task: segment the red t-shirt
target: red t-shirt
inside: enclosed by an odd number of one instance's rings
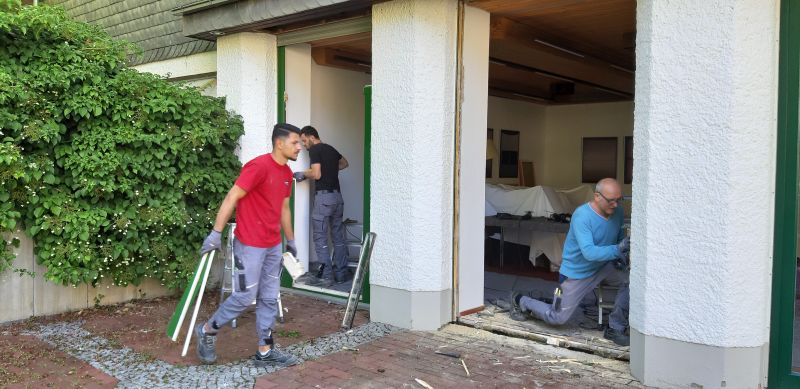
[[[281,242],[280,223],[283,200],[291,195],[292,171],[287,165],[279,165],[273,158],[271,154],[266,154],[255,158],[245,164],[235,184],[247,192],[237,203],[235,236],[245,245],[262,248],[272,247]]]

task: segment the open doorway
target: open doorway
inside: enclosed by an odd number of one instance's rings
[[[294,288],[346,298],[351,289],[352,277],[339,277],[343,272],[336,268],[336,277],[331,273],[332,259],[338,250],[343,250],[350,271],[343,274],[352,274],[357,263],[361,242],[365,232],[364,223],[367,207],[364,194],[368,187],[365,172],[366,149],[365,142],[367,136],[364,87],[370,84],[370,33],[368,32],[316,39],[285,46],[285,56],[287,120],[292,122],[291,107],[296,98],[307,103],[307,109],[294,117],[300,126],[311,125],[318,133],[320,142],[333,147],[347,163],[346,168],[338,171],[338,188],[323,189],[312,179],[297,183],[294,196],[295,218],[294,222],[299,258],[311,270],[310,274],[292,283]],[[323,192],[336,192],[344,202],[342,216],[336,221],[337,214],[318,221],[321,213],[315,213],[315,199]],[[295,171],[307,169],[312,163],[308,149],[303,149]],[[333,235],[340,231],[343,235],[344,247],[338,248]],[[319,242],[319,225],[323,228],[324,243]],[[328,252],[328,258],[319,258],[318,252]],[[292,86],[292,80],[301,87]],[[319,269],[320,264],[328,269]],[[318,246],[326,246],[323,251]]]
[[[557,284],[562,252],[571,213],[592,198],[595,184],[602,177],[616,178],[622,185],[626,198],[624,205],[627,226],[630,219],[632,168],[634,75],[635,59],[635,0],[614,0],[585,2],[477,0],[468,5],[490,12],[488,63],[487,133],[465,133],[462,137],[486,140],[485,188],[485,224],[469,227],[484,230],[483,281],[482,306],[475,309],[459,300],[460,321],[494,330],[506,330],[513,334],[528,334],[536,338],[625,358],[628,350],[594,340],[602,337],[602,323],[608,323],[596,301],[585,301],[585,310],[580,309],[565,326],[553,327],[536,320],[512,321],[507,311],[511,291],[519,291],[541,300],[550,299]],[[598,291],[608,304],[616,293]],[[476,258],[461,256],[459,266]]]

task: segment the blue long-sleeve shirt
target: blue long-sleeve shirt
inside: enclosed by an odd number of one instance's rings
[[[622,227],[624,219],[624,212],[621,207],[617,207],[613,215],[606,219],[595,212],[588,203],[578,207],[573,214],[563,250],[560,273],[571,279],[582,279],[592,276],[609,261],[619,258],[620,254],[617,244],[624,236]]]

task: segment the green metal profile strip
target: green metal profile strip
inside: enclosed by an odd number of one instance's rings
[[[798,165],[798,91],[800,84],[800,1],[792,0],[785,0],[781,2],[780,25],[779,86],[777,148],[775,215],[772,300],[768,387],[772,389],[777,388],[800,388],[800,375],[792,372],[793,329],[795,317],[797,254],[796,241],[797,237]]]

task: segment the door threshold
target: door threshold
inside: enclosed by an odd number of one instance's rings
[[[578,327],[554,327],[533,319],[522,321],[513,321],[507,312],[492,312],[488,309],[481,312],[459,317],[457,323],[462,325],[503,335],[531,340],[550,345],[589,353],[608,358],[629,361],[630,356],[629,347],[620,346],[604,338],[602,331],[585,329]]]

